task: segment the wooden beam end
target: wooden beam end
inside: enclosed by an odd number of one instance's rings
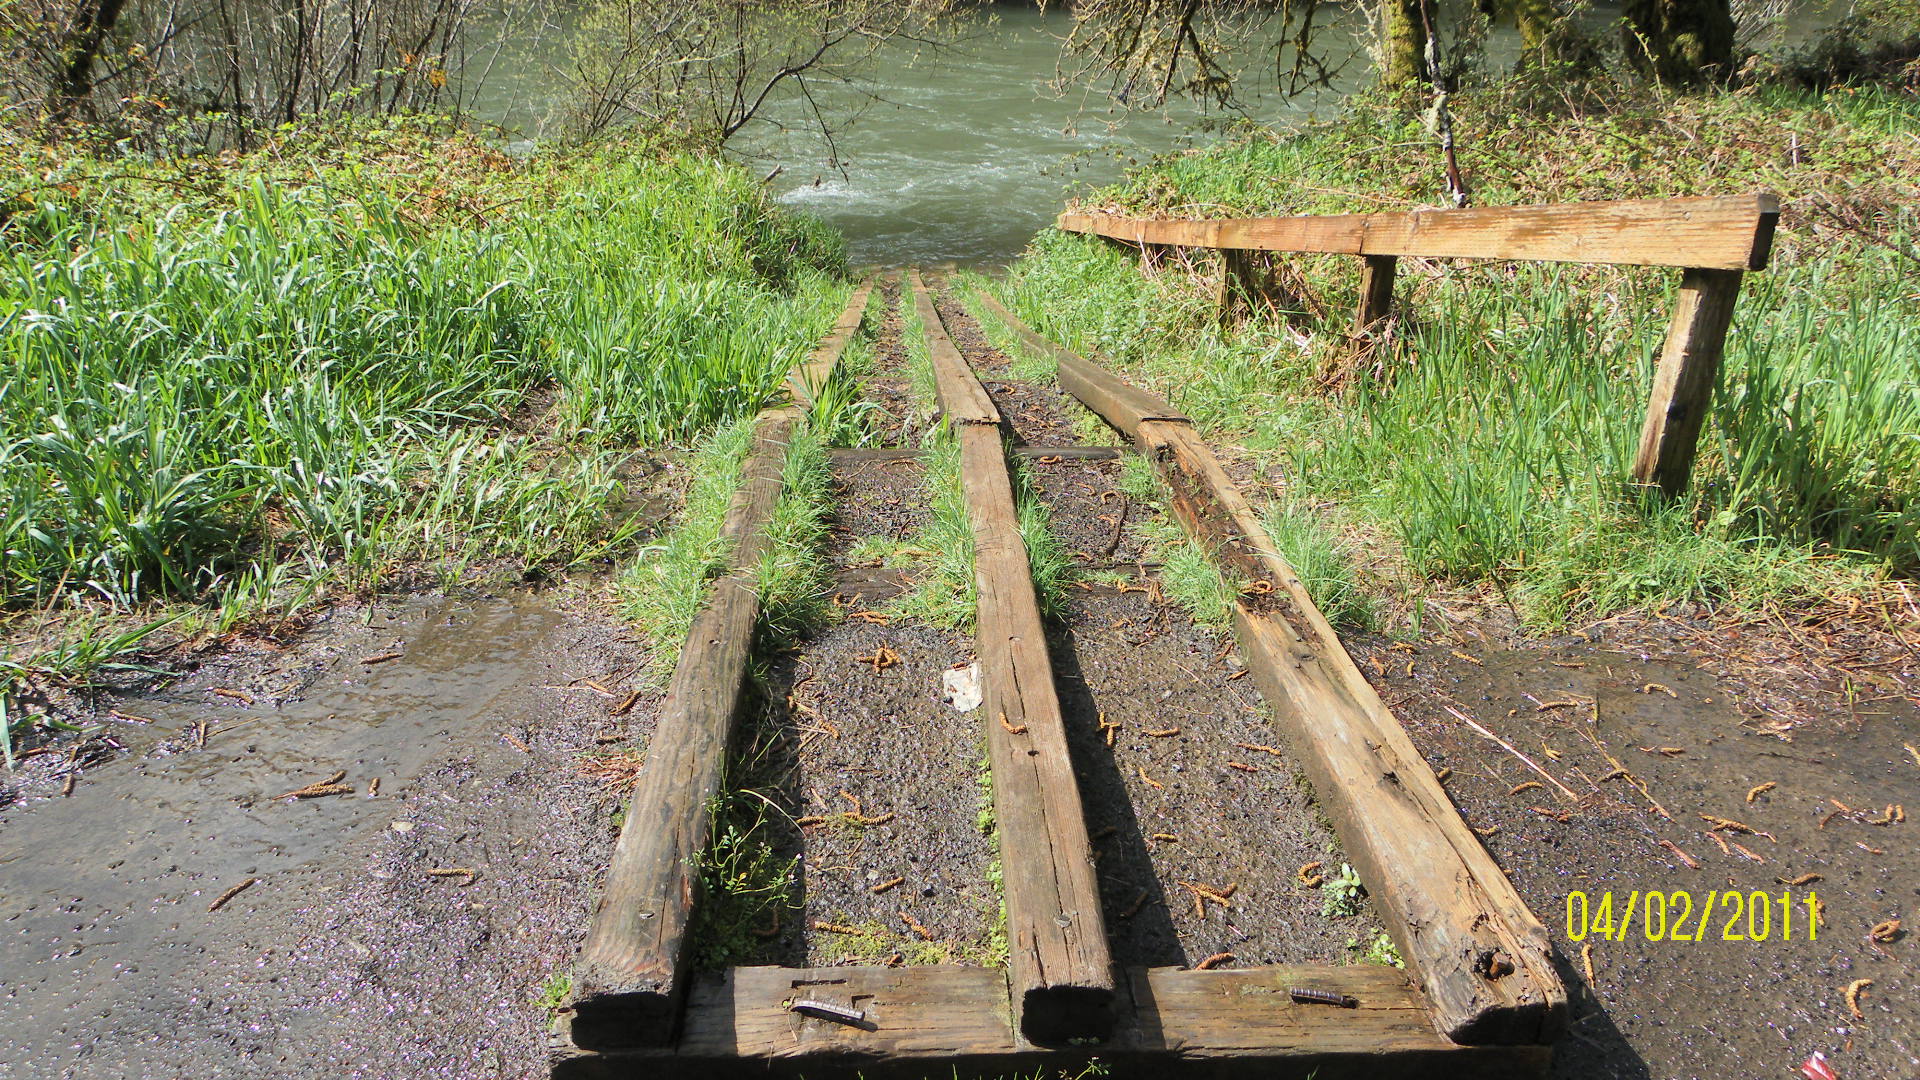
[[[1037,1046],[1064,1046],[1089,1041],[1106,1041],[1112,1036],[1117,1024],[1116,998],[1114,988],[1110,985],[1060,985],[1031,987],[1022,995],[1020,1006],[1020,1024],[1022,1037]]]
[[[1780,201],[1777,195],[1764,191],[1756,196],[1758,219],[1756,225],[1753,245],[1747,266],[1748,270],[1764,270],[1769,264],[1780,213]]]
[[[681,989],[673,981],[641,978],[619,985],[589,984],[576,991],[570,1028],[572,1043],[583,1049],[599,1051],[670,1046],[677,1036],[683,1000]]]
[[[1556,1000],[1538,1001],[1519,1004],[1506,1004],[1486,1009],[1463,1019],[1443,1032],[1450,1040],[1462,1046],[1525,1045],[1553,1043],[1564,1031],[1566,1022],[1564,996]]]

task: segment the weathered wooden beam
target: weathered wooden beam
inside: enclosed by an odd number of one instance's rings
[[[1760,193],[1740,196],[1638,200],[1308,217],[1201,220],[1149,219],[1076,211],[1060,214],[1056,227],[1140,244],[1361,255],[1447,257],[1676,266],[1755,271],[1766,267],[1780,207],[1776,195]]]
[[[787,384],[794,401],[804,407],[811,408],[818,393],[829,379],[839,360],[864,320],[869,298],[876,284],[874,278],[867,278],[856,288],[845,309],[829,332],[810,353],[808,358],[790,372]]]
[[[995,298],[985,293],[974,293],[977,304],[998,319],[1030,350],[1051,357],[1058,367],[1058,378],[1063,388],[1085,402],[1090,394],[1099,401],[1099,405],[1088,405],[1103,415],[1120,416],[1124,422],[1115,426],[1123,432],[1147,419],[1184,420],[1185,416],[1160,396],[1121,381],[1102,377],[1100,370],[1083,358],[1037,334]]]
[[[941,410],[954,425],[975,423],[998,424],[999,414],[986,392],[944,330],[931,296],[917,270],[909,270],[908,278],[919,317],[925,331],[930,358],[936,379],[936,396]]]
[[[1114,980],[1092,855],[1026,547],[1019,531],[1018,515],[996,409],[950,339],[936,313],[923,316],[932,356],[950,353],[958,363],[935,366],[939,390],[960,448],[962,480],[974,542],[977,601],[976,651],[979,658],[1005,898],[1010,976],[1021,1035],[1039,1045],[1107,1037],[1113,1025]],[[965,415],[963,402],[985,401],[985,414]],[[916,300],[932,307],[915,275]]]
[[[1545,1075],[1549,1052],[1547,1047],[1464,1047],[1434,1032],[1422,995],[1398,969],[1365,965],[1342,967],[1287,966],[1232,970],[1129,969],[1119,987],[1121,1022],[1108,1043],[1080,1051],[1042,1050],[1021,1039],[1011,1023],[1008,986],[997,970],[954,967],[735,968],[699,976],[691,992],[684,1036],[677,1047],[616,1054],[586,1053],[559,1040],[553,1047],[554,1076],[571,1078],[759,1076],[995,1076],[1072,1073],[1090,1055],[1128,1077],[1171,1068],[1184,1077],[1307,1075],[1365,1080],[1423,1077],[1530,1078]],[[1351,1009],[1295,1001],[1288,992],[1299,986],[1352,997]],[[835,1010],[795,1011],[800,1001],[816,1001]]]
[[[753,631],[761,607],[751,572],[766,544],[764,526],[777,502],[788,441],[802,414],[791,406],[762,416],[756,423],[755,446],[726,521],[725,534],[734,539],[733,572],[717,581],[690,631],[671,680],[575,972],[573,1039],[583,1047],[614,1047],[663,1043],[673,1038],[686,975],[690,926],[699,888],[697,863],[709,840],[708,802],[719,792],[744,689]]]
[[[1316,793],[1407,961],[1425,988],[1441,1031],[1461,1043],[1526,1043],[1552,1040],[1564,1024],[1565,991],[1552,964],[1547,934],[1459,814],[1399,723],[1360,672],[1240,492],[1187,421],[1148,420],[1109,405],[1123,396],[1122,381],[1082,360],[1081,375],[1099,386],[1081,400],[1134,440],[1170,486],[1174,510],[1189,533],[1212,551],[1231,580],[1244,589],[1235,606],[1236,631],[1250,668],[1312,781]]]
[[[1657,366],[1634,472],[1635,479],[1642,484],[1656,484],[1669,496],[1679,495],[1688,485],[1700,432],[1706,420],[1742,278],[1741,271],[1691,268],[1684,272],[1668,334]]]
[[[1173,491],[1173,507],[1190,535],[1209,547],[1244,591],[1235,603],[1235,628],[1249,667],[1310,778],[1322,804],[1407,960],[1419,974],[1442,1031],[1458,1042],[1536,1042],[1553,1037],[1562,1022],[1564,991],[1553,969],[1546,933],[1459,815],[1423,758],[1355,665],[1236,487],[1189,425],[1149,420],[1135,436]]]
[[[728,548],[730,572],[713,585],[683,645],[575,972],[572,1032],[578,1046],[596,1048],[663,1044],[673,1039],[687,979],[688,933],[699,891],[697,863],[709,843],[709,801],[718,794],[743,697],[754,628],[761,610],[754,575],[769,542],[765,527],[779,498],[789,442],[806,417],[802,407],[791,405],[763,410],[755,420],[752,449],[722,525],[721,542]],[[836,346],[814,350],[801,390],[823,386],[842,352],[865,308],[865,290],[859,290],[828,341]]]
[[[1365,335],[1390,315],[1398,258],[1391,255],[1363,255],[1363,267],[1353,332]]]
[[[1264,1059],[1271,1068],[1284,1058],[1288,1075],[1395,1077],[1428,1073],[1463,1077],[1542,1076],[1548,1064],[1548,1047],[1532,1046],[1481,1056],[1435,1032],[1427,1001],[1402,970],[1368,964],[1342,967],[1294,965],[1231,970],[1128,969],[1128,996],[1133,1008],[1114,1042],[1126,1052],[1168,1051],[1170,1064],[1192,1065],[1236,1059]],[[1295,1001],[1289,992],[1296,987],[1319,990],[1350,997],[1353,1007],[1345,1008]]]

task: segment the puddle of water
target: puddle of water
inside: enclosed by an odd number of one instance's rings
[[[214,705],[204,675],[157,696],[120,702],[125,711],[156,720],[153,726],[125,725],[112,732],[127,748],[116,760],[84,772],[71,797],[18,803],[0,815],[0,1062],[84,1058],[95,1040],[167,1040],[183,1010],[218,1009],[227,979],[217,958],[282,931],[291,914],[315,904],[343,868],[363,862],[373,838],[395,825],[398,800],[424,771],[472,746],[499,738],[498,724],[476,723],[505,692],[540,679],[541,642],[559,622],[560,614],[528,600],[491,599],[477,602],[419,601],[404,606],[369,648],[357,626],[307,687],[279,707]],[[303,801],[272,798],[343,769],[355,793]],[[213,731],[206,748],[167,753],[179,733],[205,719]],[[405,657],[371,667],[357,662],[397,638]],[[252,877],[260,880],[218,912],[207,911],[215,896]],[[378,777],[379,797],[368,797],[368,785]]]

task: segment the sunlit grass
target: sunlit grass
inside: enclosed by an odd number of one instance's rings
[[[1301,256],[1292,263],[1321,311],[1303,329],[1259,318],[1226,331],[1214,326],[1209,277],[1172,270],[1143,275],[1136,254],[1102,241],[1044,233],[1014,272],[1007,290],[1022,317],[1069,346],[1098,354],[1167,395],[1216,439],[1234,439],[1275,468],[1293,507],[1330,505],[1373,540],[1399,541],[1390,555],[1409,594],[1429,579],[1492,583],[1528,624],[1546,627],[1684,599],[1745,607],[1842,593],[1920,568],[1920,275],[1907,254],[1920,227],[1912,208],[1876,209],[1874,236],[1827,231],[1817,244],[1785,235],[1774,268],[1747,276],[1690,492],[1673,505],[1638,495],[1627,482],[1678,272],[1655,269],[1403,262],[1397,346],[1376,357],[1378,367],[1329,392],[1323,376],[1343,359],[1357,270],[1352,259]],[[1370,144],[1390,162],[1396,152],[1359,120],[1344,127],[1170,158],[1122,185],[1123,201],[1289,211],[1286,161],[1297,161],[1321,187],[1400,198],[1393,167],[1356,175],[1347,151]],[[1864,129],[1833,129],[1831,147],[1848,152],[1893,129],[1893,159],[1920,148],[1920,117],[1870,102],[1857,108],[1804,103],[1782,120],[1789,128],[1862,114]],[[1677,173],[1673,182],[1710,190],[1748,190],[1784,176],[1774,164],[1739,165],[1713,144],[1717,123],[1749,106],[1709,102],[1676,122],[1677,139],[1696,131],[1727,174]],[[1584,146],[1609,122],[1602,116],[1556,131],[1534,124],[1515,137]],[[1789,170],[1833,201],[1847,185],[1835,166]],[[1571,177],[1543,198],[1614,195]],[[1908,181],[1870,167],[1877,199]],[[1299,208],[1334,210],[1316,195]],[[1349,161],[1336,178],[1326,161]]]
[[[57,610],[47,633],[91,635],[84,608],[130,617],[164,604],[195,628],[223,632],[253,613],[310,602],[331,583],[371,590],[402,569],[453,580],[472,564],[505,559],[534,574],[630,553],[643,527],[622,471],[635,452],[693,440],[762,406],[846,301],[841,241],[816,224],[777,212],[749,176],[716,160],[607,148],[590,158],[543,160],[519,167],[535,200],[510,212],[444,214],[430,221],[388,193],[381,177],[341,170],[239,183],[169,212],[153,212],[150,199],[32,209],[7,219],[0,256],[0,608]],[[71,650],[35,645],[84,669],[103,660],[80,639]]]

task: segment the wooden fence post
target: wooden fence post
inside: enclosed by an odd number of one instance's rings
[[[1365,334],[1389,315],[1396,273],[1397,257],[1390,255],[1365,255],[1354,327],[1355,335]]]
[[[1688,268],[1684,272],[1669,331],[1658,363],[1634,471],[1635,480],[1642,484],[1657,484],[1668,497],[1680,494],[1688,485],[1699,434],[1707,414],[1741,280],[1742,271]]]
[[[1266,278],[1252,251],[1228,248],[1221,250],[1223,266],[1217,304],[1219,321],[1224,325],[1232,322],[1246,312],[1253,310],[1266,291],[1264,286]]]

